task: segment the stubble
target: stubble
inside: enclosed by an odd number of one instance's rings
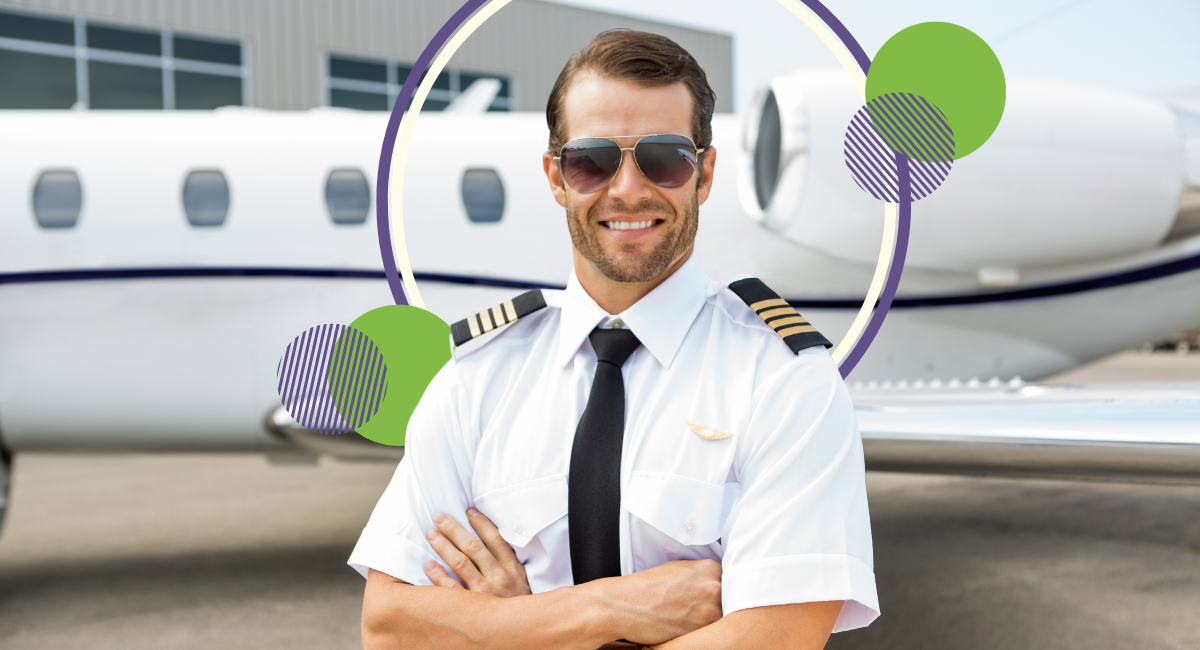
[[[647,200],[630,207],[620,200],[598,203],[590,208],[586,223],[581,217],[578,207],[572,202],[568,202],[567,211],[568,228],[575,248],[604,275],[611,280],[619,282],[648,282],[661,276],[692,244],[698,231],[698,205],[697,196],[694,191],[682,207],[684,214],[677,220],[675,211],[669,204]],[[639,245],[634,242],[619,242],[617,251],[611,254],[602,247],[592,224],[597,224],[594,228],[603,228],[598,223],[608,217],[615,217],[623,214],[656,214],[665,220],[663,225],[671,228],[648,253],[638,253]]]

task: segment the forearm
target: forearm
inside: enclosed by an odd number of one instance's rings
[[[364,600],[362,637],[365,650],[437,648],[450,650],[479,648],[524,650],[535,647],[593,650],[617,638],[612,631],[616,628],[613,611],[599,590],[589,585],[562,588],[540,594],[503,598],[458,589],[412,586],[372,570]]]
[[[660,645],[652,646],[655,650],[711,650],[753,648],[764,650],[819,650],[825,646],[842,606],[842,601],[779,605],[739,610],[709,625]]]

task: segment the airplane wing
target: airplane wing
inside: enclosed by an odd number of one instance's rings
[[[970,387],[851,387],[869,470],[1200,484],[1200,383],[1066,384],[1024,384],[1017,382]]]
[[[1027,384],[1018,382],[932,387],[921,384],[887,388],[851,386],[868,469],[879,471],[1185,484],[1200,485],[1200,383]],[[328,437],[305,430],[279,406],[266,421],[273,433],[310,452],[352,459],[399,460],[404,448],[383,447],[352,434],[356,446],[330,445]]]

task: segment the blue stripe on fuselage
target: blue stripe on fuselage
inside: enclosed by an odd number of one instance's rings
[[[315,278],[383,280],[385,276],[383,270],[331,269],[280,267],[148,267],[142,268],[86,269],[0,273],[0,285],[111,280],[213,278]],[[907,308],[970,305],[1044,298],[1099,290],[1163,278],[1200,269],[1200,254],[1167,262],[1118,273],[1054,284],[982,293],[934,296],[898,297],[893,301],[893,308]],[[563,285],[532,281],[450,274],[415,272],[416,281],[523,290],[538,289],[562,289]],[[816,299],[794,298],[787,301],[795,307],[826,309],[859,309],[863,299]]]

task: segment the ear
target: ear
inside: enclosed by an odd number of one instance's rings
[[[697,199],[698,205],[704,204],[710,193],[714,176],[715,167],[717,156],[717,149],[711,146],[702,153],[701,172],[702,175],[697,190]]]
[[[563,185],[558,161],[555,160],[551,153],[547,152],[543,154],[543,168],[548,180],[552,194],[560,206],[566,207],[567,204],[565,187]]]

